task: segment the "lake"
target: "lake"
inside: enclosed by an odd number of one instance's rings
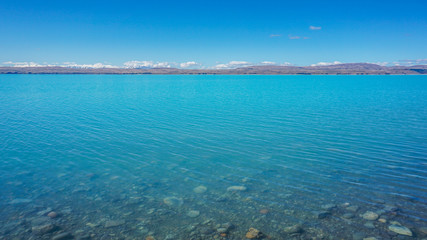
[[[378,239],[422,239],[427,237],[427,76],[240,76],[208,75],[203,76],[181,75],[0,75],[0,239],[197,239],[361,239],[371,237]]]

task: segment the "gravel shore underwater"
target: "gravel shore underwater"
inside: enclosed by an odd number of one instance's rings
[[[155,182],[142,177],[145,171],[141,170],[141,178],[114,175],[109,169],[99,173],[92,172],[75,174],[59,173],[57,179],[29,172],[19,172],[19,181],[11,179],[5,187],[20,187],[21,193],[32,198],[16,198],[5,196],[12,200],[2,205],[1,216],[0,233],[3,239],[166,239],[349,239],[404,239],[425,238],[427,234],[424,221],[415,221],[405,216],[405,202],[412,200],[401,197],[401,205],[396,205],[374,196],[375,202],[368,204],[359,201],[351,203],[351,195],[345,201],[334,194],[318,199],[303,189],[285,189],[277,185],[257,182],[255,178],[278,180],[288,175],[286,169],[261,172],[251,178],[240,179],[232,175],[217,176],[221,179],[221,184],[211,186],[197,185],[189,179],[198,177],[187,170],[176,165],[168,166],[169,172]],[[242,185],[228,186],[227,182],[240,182]],[[43,182],[43,187],[30,185]],[[177,189],[183,190],[178,192],[173,191]],[[270,201],[274,196],[275,202]],[[152,165],[161,164],[157,162]]]

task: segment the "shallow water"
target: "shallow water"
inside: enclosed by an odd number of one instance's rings
[[[427,76],[169,76],[71,75],[0,75],[0,239],[50,239],[61,234],[69,238],[86,239],[159,239],[243,239],[252,226],[263,233],[258,236],[273,239],[360,239],[371,236],[379,239],[422,239],[427,237]],[[391,225],[409,229],[413,237],[397,233],[389,229]],[[367,220],[362,215],[369,210],[376,213],[379,219]],[[46,215],[53,211],[58,215],[52,218]],[[237,190],[227,189],[232,186],[240,186]]]

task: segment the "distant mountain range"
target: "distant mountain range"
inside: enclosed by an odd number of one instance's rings
[[[427,65],[405,66],[397,66],[389,67],[366,63],[348,63],[346,64],[340,64],[324,66],[305,66],[301,67],[295,66],[253,66],[230,69],[189,69],[167,68],[136,69],[134,68],[80,68],[58,67],[0,67],[0,74],[226,74],[231,75],[235,74],[268,75],[408,75],[427,74]]]

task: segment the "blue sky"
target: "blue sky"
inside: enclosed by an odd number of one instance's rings
[[[24,1],[0,1],[0,62],[4,65],[24,64],[43,65],[79,65],[93,66],[96,62],[100,66],[162,66],[185,67],[231,67],[256,64],[280,64],[309,65],[321,62],[364,62],[396,64],[427,63],[427,0],[389,1],[360,0],[356,1],[221,1],[79,1]]]

